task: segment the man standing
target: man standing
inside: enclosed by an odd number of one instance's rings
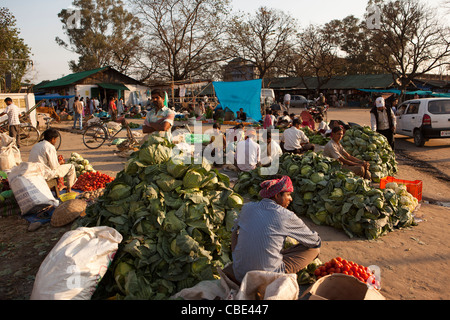
[[[161,90],[157,89],[152,91],[151,95],[153,107],[148,111],[143,127],[143,134],[157,134],[161,136],[166,138],[167,140],[172,141],[171,129],[174,123],[175,115],[174,111],[165,106],[164,102],[165,100],[165,93]],[[146,140],[144,137],[144,141]]]
[[[236,164],[238,168],[242,171],[248,172],[253,170],[260,165],[261,159],[261,152],[259,144],[254,141],[256,138],[256,134],[255,130],[250,129],[247,133],[244,140],[237,143],[235,156],[236,160]]]
[[[19,132],[20,128],[20,121],[19,119],[20,111],[19,107],[14,104],[11,98],[7,97],[4,101],[7,106],[4,112],[0,114],[0,117],[6,114],[7,114],[8,118],[9,132],[10,137],[14,138],[16,142],[16,146],[20,149],[20,136]]]
[[[287,92],[284,96],[284,105],[286,109],[287,110],[284,110],[289,112],[290,108],[291,95],[288,93]]]
[[[74,110],[74,120],[73,129],[76,129],[78,119],[80,123],[79,126],[79,130],[82,130],[83,126],[82,127],[83,109],[83,104],[80,102],[78,97],[75,97],[75,101],[73,106]]]
[[[321,239],[317,232],[310,230],[298,216],[287,208],[292,200],[291,193],[294,191],[291,178],[284,176],[279,179],[265,181],[261,185],[260,197],[264,198],[260,201],[244,204],[239,215],[234,224],[232,236],[232,247],[233,265],[224,269],[226,275],[231,274],[231,278],[241,282],[248,271],[257,270],[284,273],[297,273],[319,256],[321,244]],[[287,236],[297,240],[299,244],[286,250],[282,249]]]
[[[371,116],[371,129],[381,134],[387,138],[388,142],[394,151],[394,136],[396,128],[396,119],[395,115],[390,106],[386,106],[385,101],[383,97],[378,97],[375,102],[376,105],[370,110]]]
[[[116,98],[114,97],[112,97],[109,104],[109,112],[111,116],[112,121],[116,121],[118,113],[116,103],[115,104]]]
[[[296,154],[301,154],[305,152],[310,150],[314,151],[315,148],[314,145],[309,143],[309,139],[306,135],[300,128],[301,124],[299,119],[294,119],[293,124],[290,128],[285,130],[283,134],[284,146],[284,151]]]
[[[56,129],[50,128],[43,132],[44,139],[38,143],[34,145],[30,152],[28,162],[34,162],[41,163],[45,165],[56,172],[56,177],[61,178],[65,178],[67,188],[67,192],[71,192],[72,188],[76,181],[76,173],[75,168],[73,164],[59,164],[56,148],[55,149],[55,144],[59,135]]]
[[[342,146],[340,142],[344,134],[341,126],[336,126],[332,128],[331,139],[324,147],[323,155],[330,158],[335,159],[340,161],[344,169],[346,169],[368,180],[371,180],[371,174],[369,170],[370,165],[369,162],[361,160],[348,154]]]

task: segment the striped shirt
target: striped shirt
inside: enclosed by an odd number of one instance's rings
[[[20,125],[19,114],[20,116],[20,111],[19,107],[13,104],[11,104],[6,107],[5,112],[7,114],[8,118],[8,122],[10,126],[15,125]]]
[[[248,203],[243,206],[241,212],[235,222],[235,226],[239,228],[239,235],[237,244],[233,254],[233,269],[237,280],[241,281],[248,271],[259,270],[284,273],[285,269],[283,258],[282,251],[286,237],[293,238],[306,247],[311,248],[317,248],[321,246],[321,240],[317,232],[310,230],[298,216],[293,212],[278,205],[275,201],[268,199],[264,199],[259,202]]]
[[[153,108],[147,112],[147,114],[146,118],[144,122],[144,125],[148,125],[150,123],[159,123],[168,122],[172,127],[174,124],[175,114],[176,113],[167,107],[163,107],[162,109],[158,110],[158,112],[157,113],[155,108]],[[158,133],[155,133],[160,135],[158,136],[165,137],[167,140],[172,141],[172,136],[170,128],[168,131],[156,132]]]

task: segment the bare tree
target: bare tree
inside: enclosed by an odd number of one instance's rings
[[[258,71],[260,79],[268,75],[273,76],[277,67],[277,63],[289,53],[294,44],[293,37],[296,32],[296,21],[284,12],[264,7],[260,7],[253,16],[249,14],[245,15],[237,16],[231,21],[229,31],[230,49],[234,57],[238,57],[248,61],[254,63]]]
[[[414,78],[450,64],[450,30],[436,18],[436,14],[431,8],[417,0],[399,0],[389,2],[383,1],[377,1],[381,8],[381,30],[372,30],[372,36],[370,40],[373,47],[373,54],[370,59],[376,64],[399,79],[403,92]]]
[[[298,65],[298,70],[303,79],[307,76],[311,76],[316,77],[317,81],[317,91],[335,75],[339,74],[342,66],[342,58],[339,57],[337,53],[338,48],[333,39],[333,32],[329,32],[328,29],[313,25],[309,25],[299,36],[300,42],[298,49],[298,53],[302,57],[301,64]],[[307,84],[304,80],[304,84],[307,85]]]
[[[143,57],[140,64],[143,69],[143,79],[156,78],[175,81],[198,77],[202,78],[211,77],[215,71],[219,70],[217,64],[226,59],[221,43],[225,32],[225,23],[227,19],[229,0],[131,0],[136,14],[141,20],[143,24],[142,32],[144,33]]]

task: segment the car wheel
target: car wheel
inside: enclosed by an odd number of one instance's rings
[[[421,130],[417,129],[414,132],[414,142],[417,147],[423,147],[426,141]]]

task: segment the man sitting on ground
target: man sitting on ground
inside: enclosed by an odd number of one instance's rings
[[[43,132],[44,139],[35,145],[33,147],[30,152],[28,162],[34,162],[41,163],[45,165],[56,172],[56,178],[63,178],[66,180],[67,192],[71,192],[73,186],[77,180],[75,168],[73,164],[60,164],[58,159],[57,152],[55,146],[58,137],[58,133],[56,129],[50,128]]]
[[[290,128],[285,130],[283,134],[284,145],[283,147],[285,152],[297,154],[301,154],[305,152],[310,150],[314,151],[315,148],[314,145],[309,143],[309,139],[304,132],[300,130],[301,124],[299,119],[294,119],[293,124]]]
[[[284,273],[297,273],[313,261],[320,254],[321,239],[316,231],[311,231],[298,216],[287,208],[292,200],[291,194],[294,190],[291,179],[286,175],[278,179],[264,181],[261,185],[260,197],[264,198],[260,201],[244,204],[239,215],[234,224],[232,236],[232,248],[233,262],[224,269],[225,274],[238,283],[242,281],[247,272],[255,270]],[[283,248],[287,236],[297,240],[299,244],[288,249]]]
[[[338,160],[342,163],[342,167],[368,180],[371,180],[371,174],[369,170],[370,164],[366,161],[364,161],[352,156],[347,152],[345,150],[340,143],[341,140],[344,134],[342,126],[335,126],[332,130],[331,136],[331,140],[325,145],[323,153],[324,156]]]

